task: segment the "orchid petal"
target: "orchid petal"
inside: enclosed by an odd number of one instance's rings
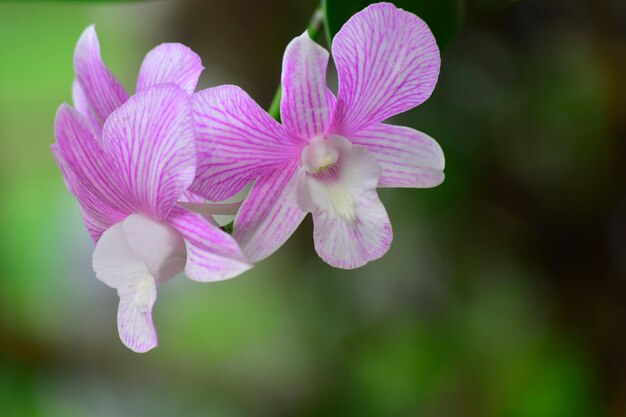
[[[332,266],[345,269],[352,269],[360,267],[375,259],[382,257],[388,250],[392,241],[392,229],[388,216],[384,207],[375,191],[366,191],[357,198],[356,219],[352,225],[331,211],[321,211],[313,213],[315,250],[322,259]]]
[[[133,287],[149,272],[148,266],[132,249],[124,233],[123,222],[119,222],[114,225],[104,232],[95,249],[93,255],[93,267],[98,279],[110,287],[118,290],[122,296],[129,294],[133,291]]]
[[[186,275],[191,279],[202,282],[222,280],[232,278],[251,268],[249,264],[236,241],[229,235],[200,215],[176,206],[171,212],[168,220],[169,224],[183,236],[187,251],[187,260],[185,268]]]
[[[350,144],[346,139],[332,136],[329,140],[339,154],[337,165],[319,174],[311,175],[302,167],[298,174],[298,202],[300,209],[313,213],[315,248],[319,256],[332,266],[347,269],[357,268],[384,255],[389,248],[392,240],[392,229],[385,209],[376,192],[377,182],[381,171],[375,157],[363,147]]]
[[[121,84],[103,62],[101,57],[99,41],[93,24],[87,28],[81,36],[77,44],[74,55],[74,66],[76,77],[85,96],[87,102],[101,127],[110,114],[128,99],[128,95]]]
[[[182,201],[182,203],[191,203],[202,204],[206,202],[206,199],[188,190],[184,192],[180,195],[179,201],[179,205]]]
[[[125,345],[132,350],[139,353],[143,353],[155,348],[158,344],[157,336],[152,316],[152,309],[156,299],[156,285],[153,279],[147,277],[145,282],[140,289],[141,293],[136,292],[120,297],[120,303],[118,309],[118,330],[120,338]],[[137,297],[145,298],[147,301],[146,305],[137,305],[136,301]]]
[[[117,289],[120,300],[118,311],[118,329],[121,341],[131,349],[137,352],[145,352],[157,346],[157,338],[151,314],[152,308],[156,299],[156,284],[154,279],[151,275],[145,262],[134,253],[126,238],[123,228],[123,222],[114,225],[105,232],[97,244],[93,256],[93,265],[97,278],[112,288]]]
[[[77,177],[71,170],[66,162],[63,158],[56,143],[51,146],[51,151],[61,171],[68,189],[75,197],[79,204],[83,220],[94,243],[98,241],[103,232],[114,224],[123,220],[125,215],[100,201],[85,187],[81,183]]]
[[[324,133],[330,121],[332,113],[332,100],[327,92],[326,77],[326,72],[329,55],[327,51],[311,39],[306,30],[302,35],[293,39],[286,48],[283,60],[282,75],[281,121],[290,134],[307,141]]]
[[[179,43],[166,43],[158,46],[151,50],[146,56],[142,64],[139,74],[137,84],[137,92],[144,90],[159,84],[171,83],[176,84],[189,94],[193,94],[197,84],[200,75],[204,68],[198,55],[189,48]]]
[[[62,104],[59,108],[56,115],[54,129],[58,151],[68,168],[64,171],[71,171],[76,179],[72,181],[75,195],[79,193],[78,189],[83,188],[101,202],[118,212],[128,214],[132,212],[132,208],[128,203],[126,194],[119,187],[119,179],[108,156],[98,142],[93,131],[89,126],[87,120],[78,112],[66,104]]]
[[[192,191],[212,201],[221,201],[231,197],[239,192],[248,184],[261,175],[288,161],[297,159],[302,145],[288,136],[283,127],[253,101],[248,94],[237,86],[225,85],[201,91],[193,95],[193,108],[197,139],[198,166],[196,178],[191,188]]]
[[[438,143],[428,135],[410,128],[383,124],[376,124],[351,136],[350,140],[354,143],[366,147],[376,158],[382,169],[382,173],[379,180],[378,187],[402,187],[425,188],[434,187],[442,183],[445,177],[444,172],[445,160],[443,152]]]
[[[79,82],[75,79],[72,85],[72,99],[75,109],[89,121],[95,132],[97,132],[100,136],[102,128],[102,125],[94,115],[89,104],[86,96]]]
[[[180,233],[165,222],[158,222],[140,214],[133,214],[123,221],[123,231],[129,247],[147,266],[150,274],[160,284],[180,273],[184,270],[186,252],[185,243]]]
[[[165,219],[177,200],[193,181],[196,161],[194,135],[189,96],[175,84],[163,84],[136,94],[110,116],[104,127],[103,136],[104,147],[115,163],[122,183],[136,211],[148,214],[160,219]]]
[[[339,79],[339,90],[334,122],[335,132],[345,136],[349,136],[368,126],[410,109],[424,102],[433,92],[439,75],[440,63],[439,50],[433,35],[425,22],[415,15],[397,8],[389,3],[377,3],[369,6],[348,20],[334,38],[332,48]]]
[[[298,165],[295,161],[269,173],[257,179],[237,215],[235,219],[233,235],[241,245],[244,252],[250,261],[256,262],[267,257],[280,248],[284,243],[295,231],[305,216],[304,212],[299,209],[296,200],[296,172]]]

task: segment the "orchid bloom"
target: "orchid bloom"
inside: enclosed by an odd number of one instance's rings
[[[313,214],[315,248],[320,257],[332,266],[349,269],[359,267],[385,254],[392,242],[392,229],[386,211],[377,194],[376,187],[435,187],[443,181],[444,157],[440,146],[429,136],[413,129],[380,123],[388,118],[417,106],[430,96],[436,84],[440,67],[440,56],[436,42],[426,23],[416,16],[387,3],[379,3],[370,6],[353,16],[335,36],[332,46],[339,82],[337,98],[327,87],[325,77],[329,54],[305,33],[291,41],[285,51],[282,70],[281,125],[265,112],[240,87],[222,86],[195,93],[193,100],[199,160],[197,176],[191,190],[213,201],[220,201],[231,196],[254,180],[254,185],[238,213],[234,225],[234,235],[251,261],[261,260],[276,251],[292,234],[309,211]]]
[[[188,191],[196,172],[195,136],[190,95],[193,91],[202,67],[196,55],[183,45],[161,45],[148,54],[141,69],[136,94],[128,99],[122,87],[102,63],[95,31],[89,27],[80,39],[75,56],[77,79],[74,89],[77,110],[66,104],[61,105],[55,119],[55,142],[51,149],[63,174],[66,184],[79,203],[83,219],[96,245],[93,257],[93,265],[97,278],[117,291],[120,298],[118,313],[118,331],[123,343],[136,352],[146,352],[158,344],[152,317],[152,309],[156,299],[156,287],[183,271],[190,279],[205,282],[231,278],[251,268],[235,240],[207,218],[189,211],[177,204],[179,200],[189,201]],[[172,58],[186,56],[189,60]]]

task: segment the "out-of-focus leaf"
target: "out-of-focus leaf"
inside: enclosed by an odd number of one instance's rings
[[[417,15],[427,23],[434,34],[441,49],[447,46],[457,32],[462,20],[464,7],[464,0],[390,0],[396,6]],[[379,1],[365,0],[323,0],[323,7],[327,32],[329,39],[333,38],[347,20],[353,15],[371,4],[377,3]]]

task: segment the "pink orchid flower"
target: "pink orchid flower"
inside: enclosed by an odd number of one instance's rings
[[[234,86],[220,86],[194,94],[193,106],[198,142],[199,162],[197,176],[191,190],[213,201],[220,201],[230,197],[251,182],[256,181],[235,219],[234,234],[250,260],[257,261],[269,256],[289,238],[309,211],[313,214],[315,248],[320,257],[332,266],[349,269],[359,267],[386,254],[392,240],[392,229],[386,211],[377,194],[376,187],[435,187],[444,180],[444,157],[440,146],[429,136],[413,129],[383,124],[383,120],[419,105],[430,96],[437,82],[440,66],[440,56],[436,42],[426,23],[414,15],[387,3],[379,3],[370,6],[353,16],[335,36],[332,47],[339,80],[339,90],[336,98],[327,87],[325,77],[329,54],[305,33],[295,39],[287,46],[283,60],[281,113],[282,125],[277,123],[242,90]]]
[[[78,82],[74,86],[78,111],[66,104],[60,106],[55,121],[56,142],[51,148],[69,189],[79,202],[83,219],[96,245],[93,257],[93,265],[97,278],[117,291],[120,298],[118,313],[118,329],[122,342],[134,351],[145,352],[158,345],[151,310],[156,300],[156,287],[183,271],[190,279],[205,282],[231,278],[251,268],[235,240],[207,218],[180,207],[177,202],[187,194],[196,172],[195,136],[190,95],[193,91],[202,67],[196,55],[183,45],[161,45],[148,54],[140,72],[137,93],[128,99],[119,83],[101,62],[96,34],[90,27],[80,39],[76,52],[76,70]],[[172,59],[181,56],[191,57],[195,64],[191,66],[183,59]]]

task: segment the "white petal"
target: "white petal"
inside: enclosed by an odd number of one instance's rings
[[[123,222],[119,222],[112,226],[103,233],[94,250],[92,264],[97,278],[109,286],[119,291],[121,296],[132,293],[135,285],[142,280],[149,271],[145,262],[134,253],[129,244],[125,236],[123,228]]]
[[[392,229],[386,212],[376,193],[376,186],[381,172],[374,156],[361,146],[353,145],[342,137],[333,137],[327,140],[339,153],[337,164],[315,175],[309,174],[303,166],[298,173],[298,205],[304,211],[312,212],[314,223],[314,240],[316,250],[320,257],[332,266],[348,269],[357,268],[385,254],[389,248],[392,240]]]
[[[127,217],[123,224],[124,234],[131,249],[148,267],[150,274],[155,277],[160,284],[184,270],[186,252],[184,240],[180,233],[166,223],[153,220],[143,215],[135,214]]]
[[[106,284],[113,288],[117,289],[120,300],[118,312],[118,329],[121,341],[131,349],[137,352],[144,352],[156,346],[157,342],[156,334],[151,315],[152,307],[156,299],[156,283],[149,270],[147,265],[132,249],[124,233],[124,222],[119,222],[104,232],[97,244],[93,257],[93,266],[97,277]]]
[[[158,342],[156,332],[152,318],[152,309],[156,299],[156,284],[154,279],[150,275],[146,275],[137,285],[132,293],[121,296],[118,312],[118,330],[120,338],[125,345],[136,352],[145,352],[157,346]]]

